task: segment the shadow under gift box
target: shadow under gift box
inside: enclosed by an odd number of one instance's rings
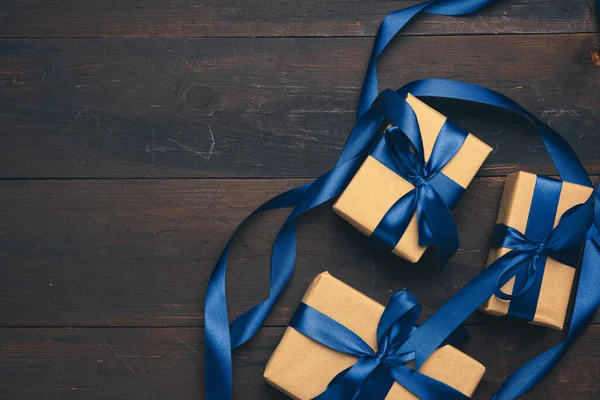
[[[288,327],[285,332],[281,341],[269,360],[264,373],[267,382],[293,399],[307,400],[312,399],[326,390],[330,382],[338,373],[351,366],[357,361],[356,357],[330,349],[301,334],[292,327]],[[377,328],[379,320],[385,307],[325,272],[314,279],[304,296],[302,302],[331,318],[357,334],[376,351],[377,348]],[[434,352],[422,365],[419,372],[444,383],[471,397],[485,372],[485,366],[450,345],[445,345]],[[412,400],[418,398],[395,382],[385,400]]]
[[[415,187],[375,158],[369,155],[344,191],[333,206],[333,210],[365,235],[370,236],[389,209],[403,196]],[[489,154],[493,149],[470,133],[456,154],[444,167],[440,172],[464,189],[468,186]],[[415,112],[421,133],[425,161],[428,161],[439,133],[446,120],[445,116],[430,107],[415,97],[409,94],[406,100]],[[393,250],[394,254],[414,263],[420,259],[427,247],[419,244],[419,238],[416,212],[403,235]]]
[[[544,210],[537,210],[539,216],[547,218],[546,223],[548,232],[556,226],[565,212],[574,206],[585,202],[593,192],[593,188],[519,171],[507,176],[496,223],[508,225],[523,234],[528,235],[531,228],[534,196],[545,196],[544,207],[554,211],[548,215]],[[578,261],[578,254],[574,254],[574,266],[569,266],[549,257],[545,264],[537,301],[533,303],[531,312],[533,317],[530,323],[559,330],[563,329],[576,270],[575,265]],[[513,315],[519,317],[511,312],[511,300],[503,300],[493,295],[480,309],[484,312],[498,316]],[[507,248],[490,249],[488,260],[489,265],[511,250]],[[502,289],[505,293],[512,294],[515,284],[514,277]],[[546,184],[539,186],[540,180],[544,180]]]

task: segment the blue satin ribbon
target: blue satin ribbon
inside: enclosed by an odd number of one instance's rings
[[[274,197],[259,207],[241,222],[235,230],[233,236],[249,218],[265,211],[293,207],[291,214],[287,218],[275,239],[272,251],[271,260],[269,295],[267,299],[253,307],[238,317],[230,325],[226,297],[226,280],[227,262],[233,237],[228,241],[211,274],[205,299],[205,309],[206,387],[208,400],[226,400],[232,398],[232,375],[231,354],[232,350],[242,345],[256,334],[291,277],[294,269],[296,254],[296,218],[306,212],[338,196],[347,185],[363,161],[383,119],[372,110],[361,117],[353,129],[339,159],[334,168],[317,179]]]
[[[548,235],[552,231],[562,188],[562,182],[548,177],[537,176],[535,184],[524,236],[529,242],[540,243],[543,247]],[[521,292],[521,296],[512,296],[507,314],[530,321],[534,319],[540,292],[547,259],[546,253],[541,252],[532,257],[528,267],[515,275],[513,294]],[[497,244],[492,240],[492,247],[502,247],[503,242],[509,241],[510,237],[506,235]],[[560,259],[565,259],[565,253],[573,254],[564,250],[560,253]],[[565,264],[575,267],[576,258]],[[513,247],[508,243],[507,248],[516,249],[519,245]],[[497,235],[492,235],[492,239],[500,239]],[[553,258],[558,258],[559,254],[553,254]]]
[[[416,115],[407,100],[388,88],[374,102],[372,108],[395,126],[386,129],[383,137],[370,155],[411,183],[414,187],[394,203],[382,219],[370,237],[375,243],[391,251],[395,248],[415,213],[417,214],[419,241],[421,245],[436,245],[439,250],[441,265],[445,265],[459,247],[458,233],[450,212],[464,191],[462,187],[441,173],[442,168],[455,156],[469,134],[447,119],[439,133],[428,161],[425,160],[422,138]]]
[[[572,325],[566,341],[526,364],[510,376],[495,396],[497,400],[514,399],[529,390],[545,376],[577,338],[592,318],[600,302],[600,293],[596,290],[600,280],[596,265],[600,260],[600,235],[597,228],[600,224],[600,198],[597,194],[583,204],[574,207],[565,213],[558,224],[542,242],[535,242],[510,227],[499,225],[495,234],[503,239],[497,244],[514,249],[486,268],[455,295],[419,328],[413,326],[420,310],[407,292],[398,292],[389,303],[380,321],[377,332],[378,352],[373,351],[362,339],[346,328],[304,304],[299,307],[290,324],[294,328],[306,336],[332,349],[359,357],[355,365],[336,376],[326,391],[314,400],[369,399],[383,399],[393,383],[384,372],[421,399],[443,399],[464,398],[462,394],[450,391],[442,392],[449,388],[437,381],[419,381],[421,377],[411,370],[412,375],[406,376],[396,371],[406,371],[405,362],[414,360],[417,371],[437,348],[448,342],[449,338],[476,309],[519,271],[512,267],[542,254],[555,254],[580,244],[588,235]],[[379,387],[377,398],[365,388]],[[590,227],[593,213],[595,225]]]
[[[491,248],[512,248],[513,261],[508,258],[504,259],[505,267],[505,274],[499,279],[495,296],[501,299],[511,301],[507,314],[530,321],[534,319],[548,255],[564,264],[574,267],[579,255],[581,244],[587,231],[584,221],[567,234],[573,237],[577,237],[575,246],[564,248],[557,248],[555,241],[551,240],[557,233],[553,233],[554,217],[557,211],[562,185],[560,181],[550,178],[537,176],[533,197],[526,227],[525,234],[503,224],[497,225],[491,237]],[[513,291],[510,295],[502,291],[502,285],[515,276]]]
[[[496,0],[431,0],[392,13],[386,16],[382,22],[379,29],[373,46],[361,92],[358,109],[358,117],[364,115],[371,107],[372,102],[376,99],[379,93],[376,66],[377,60],[386,47],[401,29],[413,18],[420,13],[451,16],[460,16],[470,14],[495,1]]]
[[[237,317],[230,325],[225,290],[227,262],[231,243],[231,238],[227,243],[211,275],[208,285],[205,301],[206,386],[208,400],[226,400],[232,398],[232,377],[231,352],[254,336],[257,332],[291,277],[294,269],[296,253],[296,217],[338,196],[348,183],[374,144],[377,137],[377,131],[384,118],[370,107],[378,94],[376,70],[376,61],[383,50],[399,30],[419,12],[447,15],[463,15],[476,11],[494,0],[432,0],[391,14],[386,17],[377,35],[361,94],[357,122],[349,137],[334,168],[317,179],[274,197],[259,207],[237,226],[234,235],[251,216],[270,210],[285,208],[294,208],[275,239],[272,251],[270,285],[268,298]],[[565,181],[591,186],[589,179],[575,154],[562,137],[530,113],[508,98],[485,88],[454,81],[435,79],[426,79],[410,83],[396,92],[403,98],[409,92],[416,96],[465,100],[494,106],[514,111],[528,118],[539,133],[561,177]],[[473,311],[479,306],[475,300],[466,301],[467,295],[451,299],[452,310],[438,315],[453,319],[455,311],[459,316],[469,310]],[[495,269],[486,268],[483,274],[484,287]],[[417,351],[416,361],[419,366],[423,356]],[[483,301],[493,293],[495,281],[492,276],[491,291]],[[475,290],[474,286],[468,284],[464,289]],[[411,344],[416,332],[404,345]],[[465,301],[465,309],[461,311],[461,301]]]
[[[343,325],[305,304],[301,303],[289,325],[299,332],[317,342],[336,351],[352,355],[358,358],[354,365],[338,374],[323,393],[313,400],[334,400],[343,399],[366,400],[384,400],[393,384],[397,382],[416,396],[424,400],[442,399],[447,400],[465,400],[469,397],[445,384],[409,368],[405,364],[414,359],[416,353],[399,351],[404,342],[420,329],[414,325],[421,311],[421,306],[407,290],[400,290],[393,295],[380,318],[377,330],[377,351],[373,350],[364,340]],[[464,339],[469,336],[461,325],[447,335],[438,347]]]
[[[230,326],[225,289],[227,263],[232,238],[228,241],[211,274],[205,299],[205,320],[206,376],[207,400],[226,400],[232,398],[232,377],[231,354],[232,350],[242,345],[256,334],[291,277],[294,269],[296,252],[295,221],[298,216],[338,196],[343,190],[364,159],[377,134],[377,130],[384,118],[371,110],[370,105],[377,95],[376,59],[399,30],[412,18],[421,11],[432,14],[453,15],[463,15],[473,12],[495,0],[433,0],[391,14],[385,18],[384,23],[377,36],[359,102],[359,118],[349,137],[334,168],[314,181],[277,196],[259,207],[240,223],[233,233],[232,237],[250,217],[266,211],[293,207],[293,210],[275,238],[271,259],[271,272],[269,294],[268,298],[235,319]]]

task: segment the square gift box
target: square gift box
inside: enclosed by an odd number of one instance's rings
[[[526,235],[547,235],[558,223],[563,214],[573,206],[584,203],[592,194],[593,188],[524,172],[517,172],[507,176],[497,219],[497,223],[509,226]],[[522,295],[512,300],[502,300],[493,295],[482,307],[482,311],[498,316],[512,315],[523,318],[524,313],[529,314],[531,323],[559,330],[563,329],[576,270],[574,267],[578,260],[578,253],[574,252],[572,266],[564,264],[550,257],[546,261],[541,282],[536,282],[530,290],[537,290],[539,294],[533,303],[522,304],[530,300],[531,295],[521,301]],[[522,271],[501,289],[506,293],[513,293],[516,278],[521,281],[526,280],[527,271]],[[489,251],[488,266],[512,249],[498,248]],[[543,222],[536,224],[532,223],[533,218]],[[544,196],[544,200],[540,201],[538,196]],[[541,238],[531,238],[536,241]],[[553,201],[546,201],[549,197]]]
[[[312,399],[326,390],[331,380],[339,373],[354,364],[358,359],[353,356],[341,353],[324,346],[301,334],[292,327],[288,327],[285,332],[281,341],[268,362],[264,374],[266,381],[273,386],[292,398],[304,400]],[[340,323],[355,333],[373,348],[377,348],[376,332],[379,320],[384,310],[383,306],[325,272],[314,279],[304,296],[302,302]],[[475,360],[450,345],[445,345],[434,352],[422,365],[419,372],[442,382],[471,397],[485,372],[485,367]],[[385,400],[409,400],[418,398],[395,381]]]
[[[393,204],[415,187],[375,158],[369,155],[344,191],[333,206],[333,210],[365,235],[370,236]],[[439,172],[463,188],[467,187],[493,148],[469,133],[462,146],[455,155]],[[441,129],[447,118],[415,97],[409,94],[406,99],[416,115],[423,143],[424,160],[428,161]],[[393,253],[413,263],[420,259],[427,247],[419,244],[419,236],[416,212],[403,235],[393,250]],[[383,136],[377,146],[383,146]],[[456,204],[449,204],[452,209]]]

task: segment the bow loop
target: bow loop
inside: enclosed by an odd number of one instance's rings
[[[386,89],[381,93],[373,103],[372,109],[382,116],[389,120],[400,132],[402,132],[413,147],[415,156],[420,162],[424,164],[424,148],[417,117],[414,111],[406,99],[391,89]]]
[[[396,352],[410,336],[414,332],[417,319],[420,314],[422,307],[413,295],[406,290],[402,290],[395,293],[388,303],[380,319],[377,332],[378,344],[378,357],[387,365],[394,366],[401,365],[413,359],[409,355],[405,354],[396,354]]]
[[[402,334],[411,330],[414,326],[422,308],[420,304],[411,293],[404,289],[395,293],[389,301],[381,317],[378,325],[377,334],[378,342],[382,340],[386,336],[395,341],[401,340]]]
[[[421,185],[430,178],[425,173],[425,164],[411,148],[411,144],[406,135],[398,126],[393,126],[385,130],[384,135],[384,141],[390,152],[393,156],[392,159],[398,173],[416,187]],[[417,182],[419,179],[421,183]]]

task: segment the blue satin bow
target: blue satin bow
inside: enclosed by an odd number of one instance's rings
[[[557,364],[570,347],[581,335],[591,321],[600,305],[600,274],[598,270],[600,262],[600,192],[596,191],[591,200],[594,205],[593,224],[588,233],[585,245],[571,323],[566,340],[531,360],[512,373],[510,377],[505,381],[492,400],[510,400],[515,399],[530,390],[549,373],[553,366]]]
[[[561,261],[564,252],[582,244],[591,225],[591,220],[593,203],[590,198],[586,203],[574,207],[567,211],[557,226],[550,233],[547,237],[540,241],[531,240],[525,235],[511,227],[501,224],[495,226],[491,239],[491,246],[496,248],[503,247],[513,249],[494,262],[504,265],[503,271],[497,282],[495,296],[505,300],[512,300],[528,292],[536,279],[540,279],[544,271],[539,267],[545,265],[547,256]],[[503,292],[501,288],[522,270],[527,271],[527,279],[521,288],[511,294]]]
[[[503,225],[496,226],[492,235],[491,247],[502,247],[512,249],[509,256],[502,261],[506,266],[504,275],[500,277],[496,296],[510,302],[507,314],[530,321],[534,320],[546,265],[548,255],[566,265],[575,267],[579,257],[580,247],[587,230],[586,226],[590,221],[584,221],[568,228],[562,227],[558,230],[553,229],[554,221],[563,185],[560,181],[547,177],[537,176],[530,208],[524,233]],[[502,285],[514,276],[513,293],[508,295],[501,290]],[[556,240],[562,236],[571,238],[577,244],[573,245],[566,245]]]
[[[370,154],[376,159],[411,183],[415,187],[397,201],[384,216],[370,237],[376,244],[393,251],[403,234],[416,211],[417,215],[420,245],[436,244],[439,250],[441,265],[446,264],[459,247],[458,233],[450,212],[464,191],[462,187],[440,172],[445,165],[455,156],[469,134],[447,119],[439,132],[428,162],[425,161],[422,139],[416,115],[407,101],[391,89],[386,89],[374,102],[371,108],[395,125],[385,131],[383,139]]]
[[[334,350],[355,356],[359,359],[354,365],[338,374],[323,393],[313,400],[336,400],[343,399],[366,400],[384,400],[395,381],[421,399],[426,400],[442,399],[447,400],[465,400],[469,397],[445,384],[409,368],[405,364],[415,358],[415,351],[402,352],[402,346],[419,328],[415,327],[415,323],[421,311],[421,306],[413,296],[405,289],[394,293],[380,319],[377,330],[378,351],[374,351],[367,343],[353,332],[336,321],[305,304],[301,303],[289,325],[311,339]],[[450,332],[439,346],[467,338],[467,334],[461,324],[456,331]]]

